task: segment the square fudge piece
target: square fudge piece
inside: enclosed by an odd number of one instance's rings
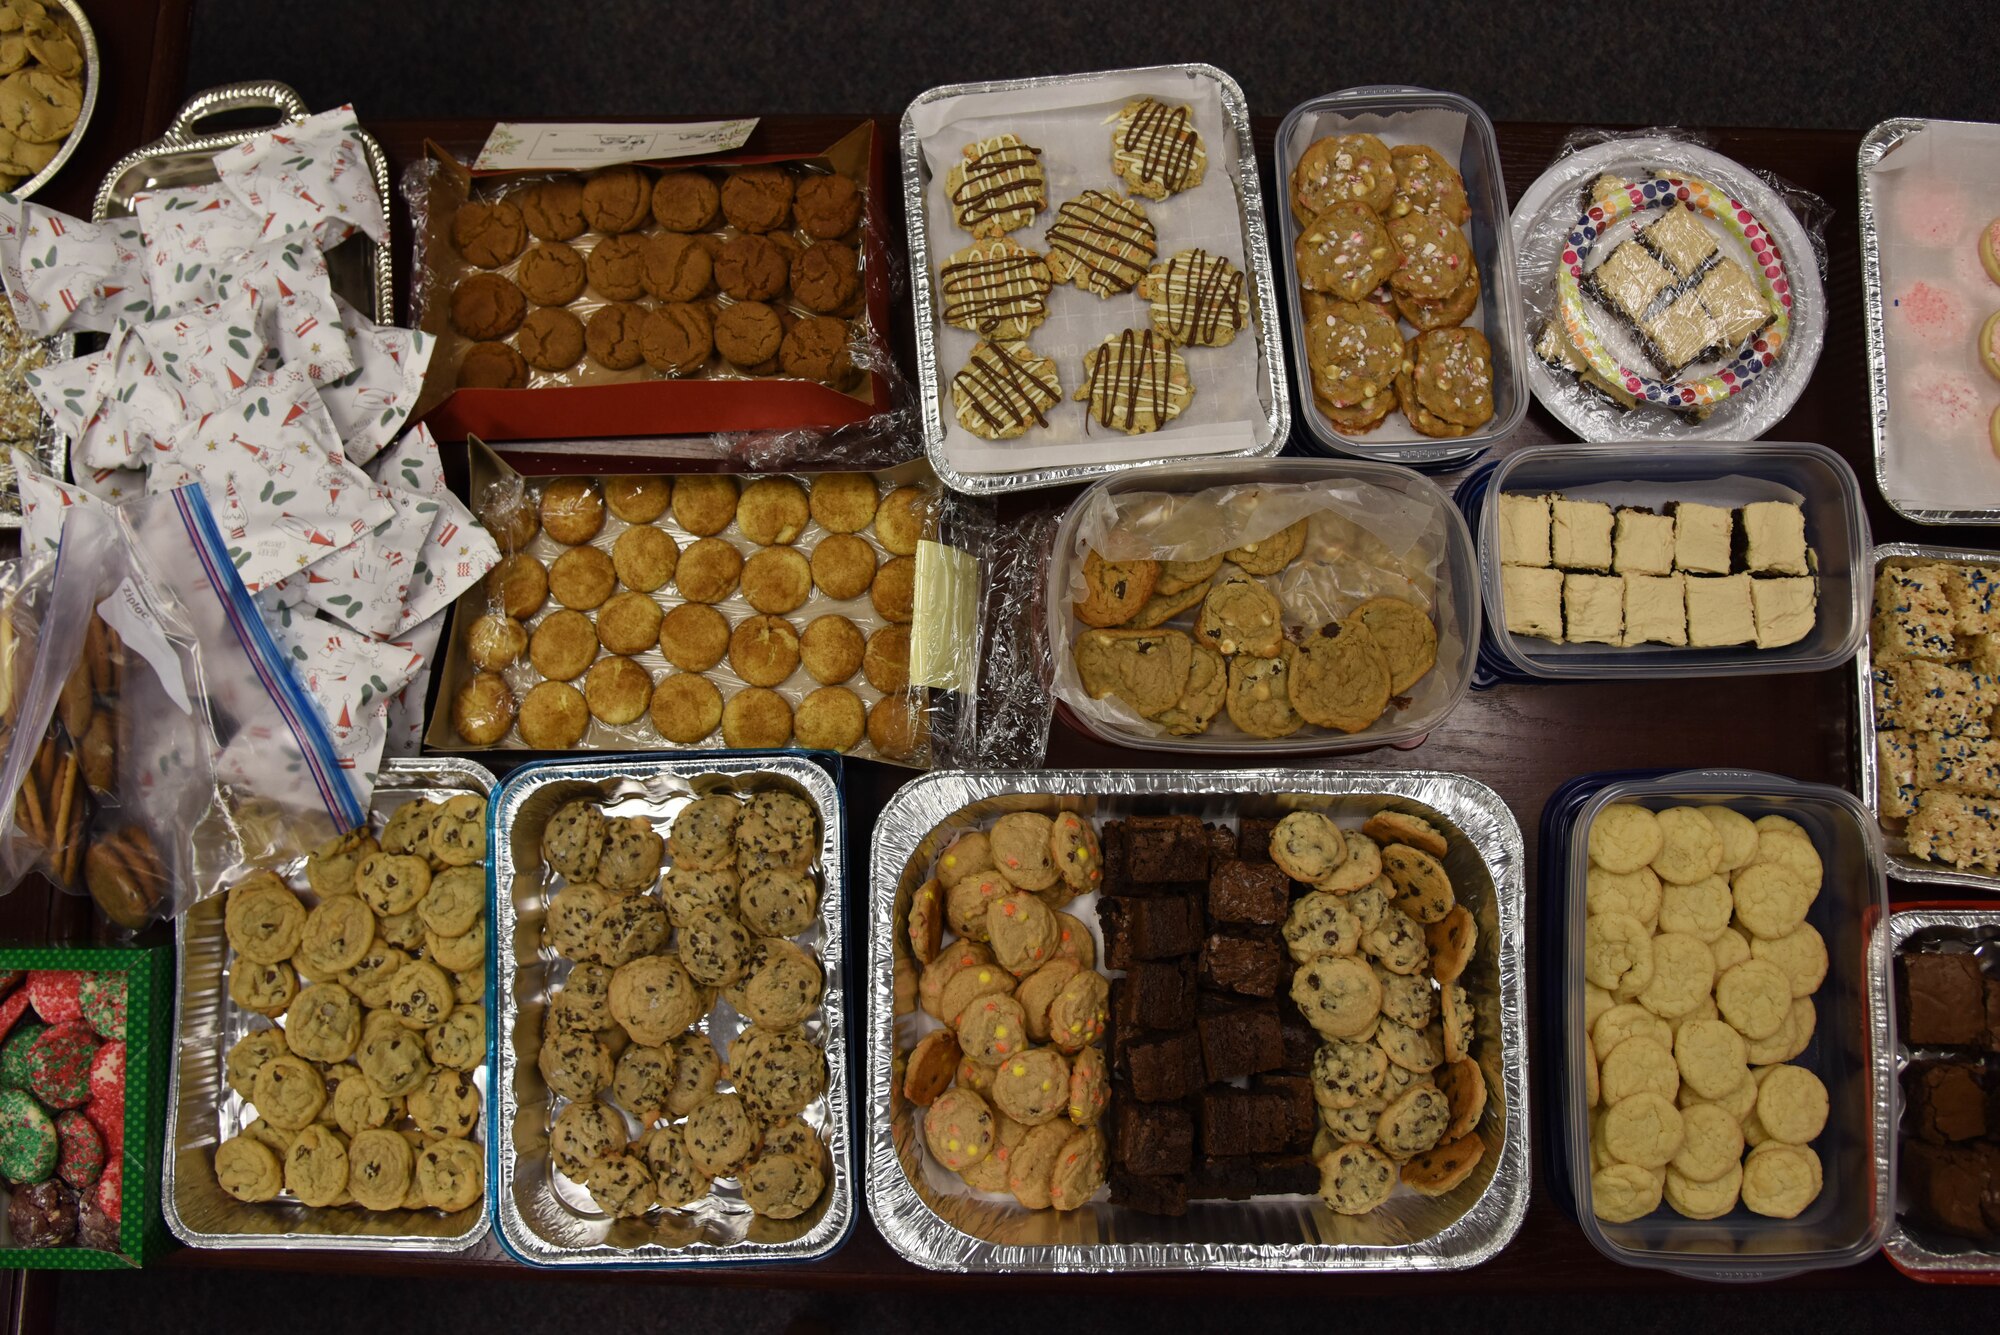
[[[1503,600],[1507,630],[1513,634],[1530,636],[1559,642],[1563,639],[1562,605],[1564,573],[1556,569],[1509,566],[1502,569]]]
[[[1194,1121],[1190,1109],[1178,1103],[1148,1104],[1128,1098],[1115,1101],[1114,1141],[1116,1162],[1135,1174],[1154,1175],[1188,1172],[1193,1165]]]
[[[1954,565],[1944,567],[1944,584],[1947,600],[1952,610],[1956,633],[1965,637],[1989,635],[2000,630],[2000,571],[1977,565]],[[1975,652],[1986,646],[1971,646]]]
[[[1112,1011],[1119,1027],[1129,1029],[1183,1029],[1195,1023],[1197,996],[1196,961],[1192,955],[1169,961],[1136,961],[1128,967],[1124,977],[1111,982]]]
[[[1675,556],[1675,524],[1671,517],[1628,508],[1617,510],[1614,546],[1614,570],[1621,574],[1667,575],[1673,571]]]
[[[1208,1082],[1214,1083],[1281,1068],[1285,1062],[1282,1035],[1275,1007],[1269,1003],[1235,1004],[1218,997],[1208,997],[1203,1000],[1202,1013],[1196,1023]]]
[[[1652,643],[1685,646],[1689,641],[1683,575],[1673,574],[1666,576],[1624,575],[1624,646]]]
[[[1168,959],[1194,952],[1199,946],[1204,925],[1198,900],[1185,894],[1138,897],[1100,896],[1097,912],[1105,944],[1105,964],[1112,969],[1126,969],[1135,961]]]
[[[1203,1091],[1198,1105],[1202,1151],[1210,1156],[1282,1153],[1288,1148],[1293,1111],[1290,1097],[1277,1091],[1247,1090],[1219,1084]]]
[[[1290,878],[1274,863],[1255,863],[1233,861],[1220,864],[1210,877],[1207,893],[1208,916],[1212,922],[1267,927],[1280,926],[1286,919],[1290,902]]]
[[[1675,555],[1675,566],[1684,573],[1709,574],[1726,574],[1730,572],[1735,519],[1728,509],[1696,503],[1678,503],[1673,508]]]
[[[1545,567],[1551,563],[1551,509],[1548,497],[1505,494],[1500,499],[1499,521],[1500,525],[1501,562],[1506,565]]]
[[[1946,589],[1944,566],[1883,567],[1876,579],[1871,637],[1874,658],[1877,663],[1919,659],[1943,662],[1956,657],[1955,618]]]
[[[1757,647],[1765,649],[1787,646],[1803,639],[1812,631],[1816,613],[1816,582],[1808,577],[1779,577],[1752,581]]]
[[[1691,364],[1711,354],[1720,343],[1720,331],[1694,294],[1687,293],[1672,301],[1666,308],[1642,323],[1648,355],[1666,378],[1677,378]]]
[[[1570,573],[1564,576],[1564,616],[1567,641],[1573,643],[1597,643],[1617,645],[1622,643],[1623,624],[1624,579],[1618,577]]]
[[[1204,1084],[1199,1041],[1192,1029],[1178,1032],[1153,1035],[1132,1042],[1126,1046],[1126,1057],[1133,1098],[1146,1103],[1174,1102],[1190,1095]]]
[[[1742,509],[1746,567],[1752,572],[1802,576],[1810,574],[1801,506],[1788,502],[1756,502]]]
[[[1639,322],[1658,296],[1672,283],[1674,275],[1664,267],[1637,240],[1629,240],[1615,248],[1585,279],[1586,287],[1611,309],[1635,324]]]
[[[1898,1011],[1908,1044],[1915,1047],[1970,1046],[1982,1043],[1985,1035],[1985,1004],[1983,978],[1977,957],[1969,953],[1909,952],[1898,957],[1900,990]]]
[[[1208,846],[1206,833],[1200,821],[1191,814],[1153,817],[1134,817],[1124,822],[1123,841],[1126,852],[1126,873],[1134,886],[1200,880],[1208,874]]]
[[[1202,944],[1198,976],[1203,987],[1261,998],[1272,998],[1290,978],[1289,958],[1278,940],[1219,932],[1209,936]]]
[[[1572,501],[1557,498],[1552,501],[1552,559],[1555,566],[1567,569],[1603,572],[1611,568],[1613,557],[1613,515],[1609,506],[1598,502]]]
[[[1744,574],[1724,577],[1686,577],[1685,591],[1688,643],[1694,647],[1720,647],[1755,642],[1756,626],[1750,576]]]
[[[1725,258],[1714,265],[1696,286],[1695,294],[1721,333],[1721,345],[1726,349],[1736,349],[1771,323],[1776,316],[1753,277],[1738,264]]]
[[[1694,213],[1683,204],[1676,202],[1668,207],[1659,219],[1644,228],[1641,232],[1648,249],[1681,279],[1693,275],[1718,251],[1711,234]]]

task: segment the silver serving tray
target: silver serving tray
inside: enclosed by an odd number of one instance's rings
[[[75,123],[46,167],[10,191],[16,198],[27,199],[36,193],[63,168],[81,141],[95,108],[102,78],[101,56],[94,30],[77,0],[44,0],[60,25],[69,29],[83,59],[83,75],[80,107]]]
[[[1892,510],[1917,523],[1932,525],[1959,524],[2000,525],[2000,507],[1944,509],[1905,507],[1890,496],[1886,485],[1887,425],[1889,406],[1886,359],[1885,304],[1877,210],[1873,187],[1873,170],[1909,135],[1924,128],[1930,121],[1920,118],[1892,118],[1878,123],[1863,138],[1858,151],[1859,223],[1863,268],[1863,287],[1870,410],[1877,489]]]
[[[1240,175],[1234,180],[1242,221],[1246,267],[1254,289],[1256,332],[1270,397],[1263,440],[1251,449],[1200,457],[1217,459],[1261,457],[1279,454],[1290,436],[1291,414],[1264,210],[1246,99],[1237,81],[1216,67],[1200,62],[1111,71],[946,85],[928,90],[913,101],[912,107],[969,95],[1087,84],[1105,74],[1153,74],[1205,78],[1217,84],[1225,113],[1236,139]],[[938,363],[935,279],[926,228],[928,170],[910,112],[905,110],[900,135],[904,197],[925,448],[935,472],[951,489],[970,494],[986,494],[1066,485],[1130,468],[1186,460],[1186,456],[1169,454],[1155,459],[989,474],[966,474],[950,466],[944,455],[945,427],[941,395],[944,382]]]
[[[851,1132],[843,952],[845,831],[843,805],[833,776],[800,755],[760,754],[684,759],[634,755],[613,760],[531,764],[513,772],[498,793],[488,829],[497,941],[492,1007],[496,1074],[489,1094],[488,1121],[502,1131],[489,1142],[489,1183],[499,1239],[510,1255],[533,1266],[568,1268],[650,1268],[808,1262],[828,1256],[845,1242],[854,1222],[854,1150]],[[610,1220],[601,1214],[581,1187],[559,1180],[548,1163],[549,1100],[537,1064],[545,1002],[561,961],[541,944],[547,902],[539,844],[546,821],[560,803],[588,792],[603,792],[614,815],[626,804],[658,813],[708,791],[756,792],[776,787],[810,800],[821,815],[821,895],[816,949],[826,981],[820,1016],[803,1027],[823,1041],[828,1069],[827,1092],[803,1114],[821,1136],[834,1164],[820,1208],[792,1221],[752,1217],[735,1187],[720,1187],[699,1205],[649,1220]],[[733,1038],[742,1018],[722,1004],[704,1022],[712,1035],[721,1022]]]
[[[375,1212],[352,1208],[309,1208],[291,1199],[251,1205],[226,1195],[215,1180],[211,1159],[216,1145],[249,1123],[248,1105],[225,1084],[223,1061],[231,1045],[252,1029],[266,1027],[260,1018],[240,1010],[228,995],[225,967],[230,953],[224,929],[225,895],[215,895],[186,910],[176,923],[177,987],[162,1199],[164,1216],[173,1234],[188,1246],[210,1249],[460,1252],[480,1242],[488,1230],[492,1180],[479,1203],[448,1215],[432,1210]],[[414,797],[489,796],[496,780],[490,771],[473,761],[443,757],[388,759],[370,801],[374,824]],[[302,861],[281,870],[289,884],[302,886]],[[483,1085],[492,1080],[492,1039],[487,1060],[474,1077]],[[490,1100],[474,1139],[489,1140]],[[490,1023],[493,945],[488,939],[488,1001]]]
[[[200,128],[209,118],[230,113],[263,110],[278,112],[277,124],[297,123],[311,114],[297,91],[276,81],[254,81],[220,86],[195,95],[179,111],[164,136],[125,155],[109,170],[94,199],[92,219],[130,215],[133,196],[146,190],[211,183],[217,180],[214,157],[272,128],[271,124],[207,134]],[[391,247],[358,232],[326,253],[331,289],[379,324],[395,323]],[[382,225],[385,238],[390,234],[390,186],[387,157],[377,141],[364,131],[356,131],[383,208]]]
[[[1901,1075],[1916,1055],[1895,1024],[1894,957],[1908,943],[1919,937],[1922,943],[1961,941],[1990,956],[2000,949],[2000,910],[1925,909],[1895,911],[1875,927],[1879,941],[1884,939],[1891,966],[1870,981],[1870,1011],[1877,1028],[1889,1032],[1895,1082],[1900,1089]],[[1882,1248],[1896,1268],[1919,1279],[1944,1283],[1989,1280],[2000,1275],[2000,1251],[1979,1248],[1967,1239],[1944,1236],[1905,1223],[1899,1189]],[[1893,1174],[1900,1166],[1902,1131],[1897,1123],[1878,1154],[1878,1169]]]
[[[1857,697],[1856,743],[1859,753],[1860,799],[1880,823],[1880,781],[1872,687],[1872,610],[1855,662]],[[1965,871],[1908,855],[1904,839],[1884,828],[1881,833],[1889,873],[1901,881],[2000,891],[2000,874]],[[1867,580],[1872,590],[1875,575],[1886,558],[1906,558],[2000,564],[2000,552],[1967,550],[1915,544],[1880,544],[1873,548]]]
[[[1123,1272],[1151,1270],[1340,1271],[1450,1271],[1481,1265],[1506,1247],[1520,1227],[1529,1199],[1528,1050],[1524,1026],[1524,843],[1518,824],[1498,794],[1470,778],[1436,771],[1250,770],[1089,770],[933,772],[897,790],[877,822],[870,874],[867,1047],[869,1205],[875,1224],[898,1254],[929,1269],[958,1271]],[[913,893],[941,842],[1005,810],[1073,810],[1088,817],[1187,811],[1207,819],[1317,808],[1335,816],[1362,816],[1390,807],[1422,815],[1445,829],[1453,847],[1444,862],[1479,923],[1479,943],[1467,975],[1475,987],[1488,1105],[1479,1127],[1490,1149],[1465,1185],[1438,1199],[1400,1191],[1387,1206],[1359,1219],[1336,1216],[1313,1196],[1191,1203],[1184,1219],[1160,1219],[1097,1200],[1074,1212],[1031,1211],[927,1182],[910,1108],[899,1093],[894,973],[899,957],[909,966],[903,922]]]

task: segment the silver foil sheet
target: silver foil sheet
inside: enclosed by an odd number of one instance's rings
[[[915,98],[912,108],[968,95],[1069,86],[1082,88],[1107,74],[1151,74],[1192,76],[1214,82],[1235,140],[1240,170],[1234,181],[1241,217],[1246,268],[1254,290],[1254,319],[1269,397],[1260,439],[1254,448],[1204,458],[1258,457],[1279,454],[1290,436],[1291,416],[1264,205],[1246,98],[1235,80],[1213,65],[1188,63],[1122,70],[957,84],[933,88]],[[994,474],[968,474],[950,466],[944,455],[943,378],[938,360],[936,275],[926,230],[927,174],[922,142],[907,110],[901,122],[900,140],[905,211],[925,449],[935,472],[954,490],[974,495],[1066,485],[1125,469],[1184,460],[1185,456],[1169,454],[1160,458]]]
[[[269,124],[205,134],[201,125],[212,117],[248,111],[275,111],[281,124],[303,120],[311,113],[297,91],[277,81],[253,81],[220,86],[195,95],[178,112],[165,135],[121,157],[110,169],[94,197],[92,220],[131,214],[133,196],[146,190],[211,183],[218,179],[213,164],[216,156],[273,127]],[[333,291],[380,324],[395,324],[391,248],[358,232],[327,252],[328,278]],[[356,131],[382,206],[382,235],[390,236],[390,187],[387,159],[378,142],[364,131]]]
[[[174,1235],[189,1246],[216,1249],[460,1252],[479,1243],[489,1229],[490,1173],[487,1194],[476,1204],[448,1215],[431,1209],[376,1212],[355,1208],[309,1208],[288,1197],[261,1204],[241,1202],[220,1189],[212,1165],[215,1147],[253,1121],[252,1108],[225,1083],[224,1062],[231,1045],[254,1029],[268,1027],[262,1017],[240,1009],[229,996],[227,968],[230,956],[224,925],[225,895],[215,895],[191,907],[177,921],[176,1037],[172,1057],[162,1201],[165,1218]],[[371,800],[371,826],[378,831],[388,815],[408,801],[471,794],[487,797],[496,783],[490,770],[472,761],[444,757],[402,758],[386,761]],[[303,859],[278,871],[296,889],[304,888]],[[492,1077],[492,1043],[489,1031],[489,1057],[474,1076],[484,1095]],[[474,1138],[483,1143],[489,1138],[490,1097]],[[488,937],[488,994],[494,948]]]
[[[497,940],[493,997],[496,1073],[487,1115],[499,1132],[489,1147],[489,1178],[500,1240],[512,1256],[531,1265],[568,1268],[649,1268],[809,1262],[830,1254],[844,1242],[854,1223],[855,1170],[846,1030],[849,1001],[843,970],[845,815],[834,778],[804,757],[773,755],[679,759],[632,756],[607,761],[539,764],[517,770],[502,787],[491,816],[490,850]],[[547,1000],[569,966],[542,943],[548,896],[540,848],[543,829],[557,807],[577,796],[600,794],[608,815],[645,814],[663,830],[673,814],[693,798],[718,791],[748,795],[775,788],[809,800],[821,816],[819,918],[808,947],[818,954],[826,984],[819,1013],[802,1027],[824,1047],[828,1070],[827,1091],[802,1114],[825,1144],[833,1164],[820,1203],[798,1219],[779,1221],[753,1215],[731,1179],[693,1207],[616,1221],[599,1210],[583,1187],[556,1173],[549,1160],[549,1131],[557,1108],[537,1065]],[[722,1002],[699,1025],[723,1049],[745,1025],[733,1008]]]
[[[1857,723],[1855,743],[1859,752],[1860,794],[1863,804],[1881,820],[1879,758],[1875,741],[1876,727],[1872,687],[1872,613],[1868,633],[1863,639],[1855,661],[1857,697]],[[2000,874],[1964,870],[1911,856],[1900,832],[1882,827],[1882,841],[1890,874],[1898,880],[2000,891]],[[1884,561],[1896,558],[2000,564],[2000,552],[1969,550],[1914,544],[1881,544],[1874,547],[1867,577],[1870,586]]]
[[[1504,1249],[1521,1225],[1529,1198],[1528,1049],[1524,1024],[1524,846],[1520,828],[1500,796],[1471,778],[1441,772],[1247,769],[933,772],[898,789],[876,824],[870,876],[867,1045],[869,1206],[877,1228],[901,1256],[930,1269],[959,1271],[1124,1272],[1148,1270],[1343,1271],[1449,1271],[1480,1265]],[[1336,1216],[1314,1196],[1191,1202],[1185,1218],[1158,1218],[1108,1203],[1103,1193],[1076,1211],[1030,1210],[975,1194],[941,1168],[932,1174],[900,1082],[901,1059],[915,1036],[915,1017],[897,1015],[895,969],[912,967],[903,925],[914,892],[940,848],[957,834],[1009,811],[1074,811],[1093,819],[1176,812],[1211,820],[1313,809],[1337,818],[1363,818],[1386,807],[1416,813],[1440,826],[1451,842],[1444,866],[1479,927],[1477,951],[1464,976],[1478,1013],[1476,1054],[1488,1083],[1488,1104],[1478,1128],[1489,1150],[1464,1184],[1442,1197],[1426,1198],[1400,1188],[1385,1206],[1364,1217]]]
[[[66,29],[75,41],[83,61],[81,103],[74,125],[46,166],[9,192],[19,199],[27,199],[36,193],[62,169],[84,137],[98,99],[102,77],[101,55],[94,31],[78,0],[47,0],[47,6],[59,27]]]
[[[1962,947],[1990,960],[2000,956],[2000,910],[1912,909],[1892,913],[1877,926],[1877,935],[1885,940],[1892,966],[1871,979],[1870,1006],[1877,1025],[1891,1034],[1895,1088],[1900,1091],[1902,1072],[1923,1050],[1909,1047],[1895,1021],[1894,956],[1905,948]],[[1899,1269],[1918,1278],[1941,1283],[2000,1277],[2000,1250],[1978,1247],[1972,1240],[1946,1235],[1903,1217],[1904,1200],[1898,1184],[1894,1212],[1883,1237],[1883,1250]],[[1902,1136],[1896,1120],[1902,1105],[1898,1097],[1890,1128],[1878,1154],[1877,1169],[1894,1177],[1899,1166]]]

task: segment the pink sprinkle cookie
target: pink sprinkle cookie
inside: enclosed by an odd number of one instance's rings
[[[1972,314],[1965,300],[1955,291],[1924,280],[1917,280],[1892,298],[1892,308],[1896,318],[1908,334],[1932,352],[1945,352],[1959,346],[1970,330]]]
[[[1914,183],[1904,186],[1899,195],[1899,205],[1895,211],[1897,229],[1905,239],[1926,247],[1943,248],[1955,244],[1963,234],[1966,220],[1966,205],[1962,193],[1954,187],[1940,183]]]

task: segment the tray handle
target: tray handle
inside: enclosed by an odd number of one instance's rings
[[[182,106],[163,137],[163,142],[187,142],[201,137],[200,124],[214,117],[240,111],[269,110],[280,114],[275,124],[303,120],[310,114],[306,104],[299,94],[288,85],[276,81],[260,80],[223,85],[197,94]]]

